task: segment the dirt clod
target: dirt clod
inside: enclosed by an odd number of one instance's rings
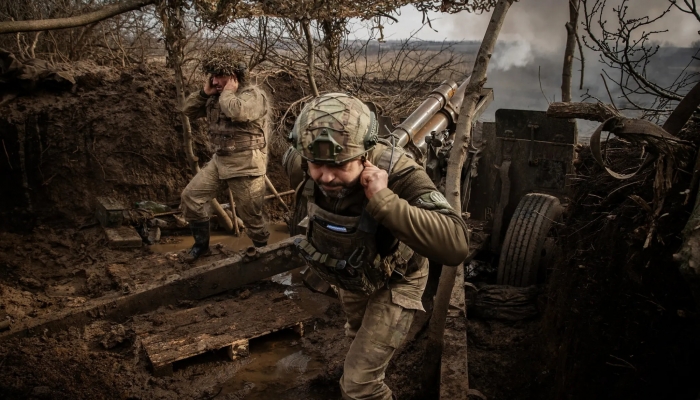
[[[124,326],[120,324],[111,327],[110,331],[104,335],[100,343],[105,349],[111,349],[123,343],[126,339],[127,333]]]
[[[42,283],[35,279],[26,277],[21,277],[20,280],[20,284],[21,284],[30,288],[36,289],[40,289],[44,286]]]

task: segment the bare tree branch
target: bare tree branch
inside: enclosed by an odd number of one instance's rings
[[[314,47],[313,38],[311,34],[310,27],[310,21],[307,19],[303,19],[301,23],[305,35],[306,41],[307,57],[307,74],[311,90],[314,96],[319,96],[319,92],[315,82],[314,75]]]
[[[584,44],[590,49],[599,53],[600,60],[607,68],[602,71],[605,77],[616,83],[629,108],[642,111],[647,117],[656,118],[669,112],[669,102],[679,102],[688,87],[697,81],[697,73],[684,69],[670,85],[662,86],[647,75],[651,60],[660,49],[660,45],[654,43],[653,36],[664,31],[653,30],[653,24],[666,16],[674,7],[691,14],[697,12],[694,0],[684,0],[685,6],[680,6],[676,0],[669,0],[668,5],[658,15],[635,17],[628,15],[630,9],[629,0],[621,0],[616,4],[609,6],[616,16],[609,21],[608,0],[580,0],[583,10],[583,25],[587,36],[582,37]],[[609,71],[615,71],[618,76],[611,78]],[[624,105],[619,109],[625,109]]]
[[[157,0],[126,0],[124,2],[106,6],[98,10],[71,17],[51,19],[16,21],[8,21],[0,22],[0,34],[22,32],[30,32],[70,28],[86,25],[104,20],[126,12],[141,8],[147,5],[154,4]]]
[[[678,0],[669,0],[677,9],[685,13],[694,15],[699,22],[700,20],[700,14],[696,4],[696,0],[683,0],[683,2],[687,8],[683,8],[682,6],[678,4]]]
[[[576,45],[578,18],[579,8],[574,2],[574,0],[569,0],[569,20],[565,25],[567,36],[566,44],[564,54],[564,59],[562,77],[562,84],[561,88],[562,92],[562,101],[567,102],[571,101],[572,75],[574,55]]]

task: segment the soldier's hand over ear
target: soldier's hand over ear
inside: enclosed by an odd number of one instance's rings
[[[215,87],[214,87],[212,83],[212,78],[213,78],[210,74],[205,80],[203,90],[206,95],[211,96],[217,93],[217,91]]]
[[[224,85],[224,90],[231,90],[235,92],[238,90],[238,85],[239,87],[238,80],[234,77],[236,76],[231,76],[225,86]]]
[[[360,182],[364,189],[367,198],[371,199],[373,195],[383,189],[388,187],[388,175],[386,171],[375,166],[370,161],[365,161],[364,165],[365,167],[360,176]]]

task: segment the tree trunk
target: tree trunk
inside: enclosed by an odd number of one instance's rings
[[[159,11],[164,31],[168,65],[173,69],[175,76],[175,83],[177,103],[179,113],[183,129],[184,150],[191,169],[195,174],[199,170],[198,159],[194,154],[193,149],[191,127],[189,119],[183,111],[185,100],[184,78],[183,77],[182,66],[184,58],[185,32],[184,34],[184,11],[180,2],[176,0],[163,2],[159,7]]]
[[[0,22],[0,34],[22,32],[26,32],[50,30],[70,28],[82,26],[101,21],[126,12],[141,8],[147,5],[154,4],[157,0],[129,0],[122,2],[102,7],[98,10],[71,17],[39,20],[11,21],[6,21]]]
[[[575,0],[569,0],[569,20],[565,25],[567,33],[566,47],[565,47],[561,89],[562,91],[562,102],[570,102],[572,98],[571,92],[572,84],[572,74],[577,32],[578,10],[574,3]]]
[[[462,168],[465,160],[470,139],[470,130],[475,109],[480,97],[481,91],[486,81],[487,68],[500,31],[513,0],[501,0],[496,4],[475,62],[470,82],[466,90],[456,129],[454,142],[448,162],[445,190],[445,196],[454,210],[461,210],[460,189]],[[443,338],[448,307],[458,268],[464,267],[461,265],[457,267],[443,267],[435,299],[434,306],[428,329],[428,340],[424,365],[424,376],[434,382],[439,382],[440,364],[442,356]],[[463,378],[468,380],[468,375]]]
[[[314,75],[314,66],[315,62],[314,57],[314,47],[313,38],[310,29],[310,23],[309,19],[303,19],[301,23],[305,34],[307,46],[307,74],[312,93],[315,97],[319,97],[319,92],[316,85]]]

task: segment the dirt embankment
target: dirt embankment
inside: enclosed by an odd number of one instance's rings
[[[176,199],[189,178],[185,166],[181,135],[182,127],[175,113],[174,86],[167,70],[152,65],[120,72],[108,69],[77,70],[76,83],[68,90],[38,90],[23,94],[2,106],[0,124],[6,151],[6,160],[2,165],[0,173],[9,178],[8,195],[2,201],[3,222],[6,228],[29,231],[35,224],[76,221],[89,217],[93,213],[95,197],[103,195],[111,196],[128,203],[143,199],[165,201]]]
[[[64,72],[73,75],[76,84],[39,84],[11,88],[16,97],[6,97],[0,105],[0,136],[3,146],[0,173],[5,179],[4,195],[0,200],[0,229],[29,232],[36,225],[46,224],[75,226],[93,216],[96,196],[111,196],[128,205],[140,200],[151,200],[167,203],[177,203],[182,190],[193,175],[188,169],[183,149],[182,125],[176,110],[175,90],[172,72],[162,65],[152,64],[125,70],[118,70],[82,65],[66,67]],[[264,86],[267,90],[274,88],[275,106],[285,109],[272,111],[276,115],[281,115],[288,105],[300,97],[295,95],[301,90],[286,75],[268,77]],[[206,150],[206,127],[202,119],[192,121],[195,151],[202,164],[211,157]],[[289,187],[278,163],[273,160],[270,164],[269,177],[281,192]],[[193,84],[191,90],[198,90],[198,84]]]

